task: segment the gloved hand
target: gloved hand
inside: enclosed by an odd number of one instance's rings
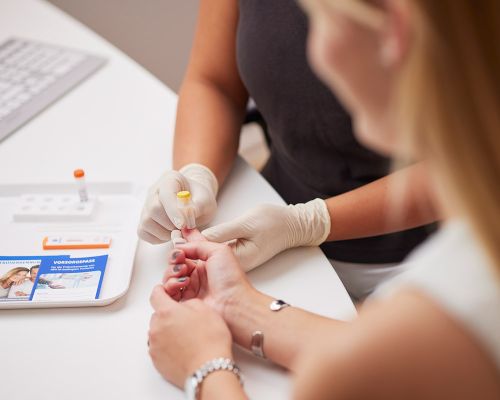
[[[187,190],[191,192],[191,199],[195,208],[196,226],[203,226],[209,223],[213,218],[217,208],[216,197],[218,189],[217,179],[210,169],[200,164],[188,164],[178,171],[172,170],[166,171],[150,189],[143,209],[138,230],[138,234],[140,238],[153,244],[158,244],[170,240],[172,230],[181,229],[187,224],[177,206],[177,192]]]
[[[330,216],[325,201],[321,199],[316,199],[303,204],[283,206],[264,204],[252,209],[232,221],[220,224],[206,229],[202,233],[208,240],[218,242],[235,241],[230,244],[246,272],[260,265],[285,249],[301,246],[316,246],[324,242],[330,233]]]

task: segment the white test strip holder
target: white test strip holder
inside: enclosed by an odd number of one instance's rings
[[[139,223],[142,206],[146,195],[146,189],[131,182],[88,182],[88,190],[92,195],[89,200],[94,202],[93,207],[87,206],[85,210],[79,209],[80,200],[75,189],[74,182],[0,185],[0,255],[68,255],[72,257],[82,257],[108,254],[109,256],[99,298],[88,301],[64,302],[42,302],[16,301],[0,302],[0,310],[5,309],[32,308],[106,306],[124,295],[130,286],[138,238],[136,232]],[[43,237],[74,235],[109,235],[112,240],[109,248],[81,250],[43,250]],[[33,212],[37,209],[22,209],[26,202],[32,206],[36,204],[41,208],[51,202],[52,206]],[[54,204],[64,204],[65,209],[54,211]],[[73,206],[79,210],[72,211]]]
[[[21,196],[13,214],[13,220],[16,222],[80,222],[91,221],[97,207],[98,202],[96,198],[90,198],[85,202],[81,202],[79,197],[74,195],[48,194],[27,194]]]

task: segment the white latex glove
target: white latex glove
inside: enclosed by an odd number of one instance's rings
[[[210,169],[200,164],[188,164],[178,171],[172,170],[166,171],[150,189],[143,209],[138,230],[138,234],[140,238],[153,244],[158,244],[170,240],[172,230],[181,229],[187,224],[177,206],[177,192],[186,190],[190,191],[193,204],[195,209],[196,225],[203,227],[213,219],[217,208],[216,197],[218,189],[217,179]]]
[[[218,242],[225,242],[234,241],[231,244],[245,271],[248,271],[260,265],[285,249],[301,246],[316,246],[324,242],[330,233],[330,216],[325,201],[319,198],[302,204],[283,206],[264,204],[250,210],[241,216],[229,222],[223,223],[206,229],[202,233],[208,240]]]

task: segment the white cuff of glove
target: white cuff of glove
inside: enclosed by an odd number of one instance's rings
[[[195,163],[191,163],[182,167],[179,172],[187,178],[194,180],[208,188],[212,190],[214,197],[216,197],[218,192],[218,182],[216,177],[214,173],[207,167],[201,164]]]
[[[317,246],[323,243],[329,235],[331,227],[331,220],[326,203],[323,199],[317,198],[306,203],[302,203],[294,205],[287,206],[292,217],[288,219],[292,229],[289,229],[290,235],[290,244],[286,247],[309,246]]]

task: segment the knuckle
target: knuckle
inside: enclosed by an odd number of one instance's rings
[[[269,206],[270,205],[265,204],[261,204],[250,210],[250,214],[260,216],[262,213],[267,211]]]
[[[140,227],[144,227],[149,219],[149,214],[148,212],[144,212],[141,216],[139,224]]]
[[[166,172],[165,177],[165,181],[164,179],[165,185],[163,186],[168,186],[172,185],[181,186],[185,179],[185,178],[181,172],[175,170],[171,170]]]
[[[152,205],[148,211],[148,215],[158,215],[162,213],[165,213],[163,206],[158,202],[154,202],[156,203]]]
[[[145,238],[144,229],[141,227],[143,226],[139,226],[137,230],[137,234],[140,238],[144,240]]]
[[[180,174],[178,171],[174,170],[168,170],[164,172],[162,176],[162,183],[170,179],[174,178]]]
[[[159,318],[162,319],[168,319],[170,316],[170,310],[165,308],[161,308],[156,312]]]

